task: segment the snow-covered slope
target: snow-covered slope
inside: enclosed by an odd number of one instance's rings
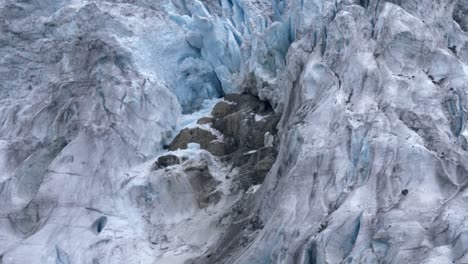
[[[468,0],[410,0],[124,0],[90,1],[68,0],[3,0],[0,6],[0,263],[366,263],[468,263],[466,188],[468,181],[467,105],[468,95]],[[203,100],[217,98],[233,92],[247,92],[269,102],[282,117],[278,125],[278,157],[262,184],[253,186],[246,192],[233,188],[234,179],[244,176],[228,162],[192,145],[190,149],[172,152],[185,160],[171,167],[155,170],[153,162],[168,151],[163,149],[190,120],[210,112]],[[219,194],[215,203],[199,203],[205,194]]]

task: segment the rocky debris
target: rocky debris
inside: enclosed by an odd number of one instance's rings
[[[223,135],[224,140],[220,141],[209,131],[199,127],[182,129],[169,146],[169,150],[186,149],[189,142],[198,143],[202,149],[207,150],[214,155],[219,156],[224,156],[228,155],[237,156],[246,152],[264,147],[266,143],[267,145],[273,147],[276,133],[276,127],[280,118],[274,111],[268,102],[262,101],[259,98],[249,94],[229,94],[225,96],[224,100],[215,105],[211,114],[213,117],[204,117],[198,120],[197,124],[204,125],[209,124]],[[228,161],[230,157],[223,159]]]
[[[213,141],[209,143],[206,149],[208,151],[214,155],[217,156],[223,156],[229,153],[230,152],[229,145],[226,144],[226,143],[219,141]]]
[[[270,104],[253,95],[244,93],[245,94],[228,94],[224,97],[224,101],[217,103],[214,107],[211,114],[214,117],[204,117],[198,120],[198,124],[211,124],[211,127],[223,134],[223,141],[219,140],[209,131],[198,127],[183,129],[175,138],[169,147],[170,150],[183,149],[187,148],[188,143],[194,142],[200,144],[201,148],[206,150],[216,156],[221,156],[223,161],[231,164],[239,169],[238,177],[234,179],[234,189],[241,190],[247,190],[250,186],[262,183],[266,175],[275,161],[277,154],[276,146],[277,142],[276,136],[277,132],[276,127],[280,119],[280,115],[276,114]]]
[[[265,139],[265,135],[268,131],[272,135],[276,135],[276,126],[279,120],[279,116],[275,115],[269,115],[265,116],[259,121],[256,120],[256,114],[243,111],[239,111],[222,118],[214,119],[213,124],[214,128],[224,134],[225,138],[225,141],[229,142],[234,149],[240,148],[248,150],[258,149],[264,146]]]
[[[234,179],[235,187],[241,190],[247,190],[250,186],[262,183],[266,175],[275,161],[277,155],[275,137],[277,133],[276,127],[280,118],[268,103],[260,100],[256,97],[249,94],[227,94],[224,99],[230,103],[232,110],[224,115],[213,119],[212,127],[224,134],[224,148],[227,156],[223,157],[223,161],[232,162],[232,165],[239,168],[239,177]],[[266,142],[269,147],[264,147]]]
[[[169,150],[183,149],[187,148],[187,144],[192,142],[200,144],[201,148],[209,151],[213,154],[219,156],[227,155],[237,151],[242,153],[251,150],[262,148],[267,141],[272,147],[274,138],[277,132],[276,129],[280,116],[276,114],[268,102],[262,101],[256,97],[249,94],[227,94],[224,101],[219,102],[213,109],[212,114],[213,118],[209,117],[204,117],[198,120],[199,125],[211,124],[212,128],[216,129],[225,137],[223,142],[216,141],[217,137],[209,131],[199,127],[182,129],[169,146]]]
[[[243,176],[239,178],[239,185],[240,189],[247,190],[250,186],[254,185],[261,184],[269,171],[273,165],[276,159],[277,154],[277,150],[273,147],[264,147],[254,151],[243,153],[237,153],[232,157],[233,165],[239,167],[239,174]]]
[[[158,159],[153,166],[154,170],[155,169],[163,168],[175,165],[180,163],[180,159],[177,156],[170,154],[159,157]]]
[[[198,143],[202,149],[207,149],[209,145],[212,141],[218,138],[210,132],[204,129],[197,127],[194,128],[185,128],[177,135],[169,146],[169,150],[186,149],[188,143]]]
[[[201,247],[207,240],[192,237],[200,232],[210,232],[216,228],[217,214],[223,207],[228,195],[225,191],[223,180],[228,171],[223,168],[221,162],[207,151],[190,149],[186,155],[181,153],[179,158],[188,157],[185,161],[179,165],[148,172],[147,176],[142,176],[138,172],[128,177],[132,179],[124,188],[134,206],[143,212],[145,231],[150,243],[163,251],[170,250],[175,247],[180,247],[181,242],[188,247]],[[99,235],[100,230],[104,232],[110,229],[113,223],[96,221],[92,227],[95,234]],[[102,216],[97,214],[96,218]],[[181,263],[171,261],[170,263]]]
[[[216,187],[221,183],[219,181],[215,180],[209,169],[208,164],[205,162],[192,166],[186,167],[184,171],[186,174],[193,189],[196,193],[197,202],[200,208],[204,208],[211,204],[215,204],[221,199],[222,192],[216,191]]]
[[[231,145],[231,149],[247,150],[252,150],[260,148],[264,146],[265,134],[276,135],[276,127],[280,118],[280,115],[276,114],[268,102],[262,101],[256,97],[249,94],[230,94],[225,96],[225,100],[234,103],[229,105],[234,109],[231,113],[227,112],[226,115],[213,119],[213,128],[221,132],[225,137],[225,142],[229,142]]]
[[[247,195],[232,207],[231,210],[221,217],[218,224],[222,226],[229,225],[229,228],[227,232],[218,242],[221,247],[226,248],[230,251],[234,251],[240,247],[242,248],[248,246],[259,232],[264,228],[264,222],[258,214],[249,215],[249,210],[252,205],[248,203],[250,196]],[[214,252],[210,252],[205,256],[210,258],[209,263],[222,263],[223,256]],[[203,263],[207,263],[203,258],[196,260],[190,263],[196,264]]]
[[[269,104],[250,94],[227,94],[223,100],[215,105],[211,114],[214,117],[204,117],[198,120],[199,125],[209,125],[223,135],[222,141],[209,131],[199,127],[183,129],[174,139],[170,145],[168,150],[186,149],[190,143],[198,143],[204,149],[216,156],[221,157],[222,161],[229,164],[238,169],[237,173],[233,175],[231,191],[235,193],[248,190],[252,186],[261,184],[275,162],[277,154],[277,132],[276,127],[280,118]],[[211,182],[203,178],[210,179],[207,167],[189,167],[185,170],[194,176],[201,184],[196,190],[207,184],[198,196],[197,200],[201,208],[211,203],[216,203],[222,195],[210,187]],[[169,157],[162,157],[166,162],[159,161],[154,165],[158,168],[175,164]]]
[[[218,118],[223,117],[233,112],[235,109],[236,108],[234,104],[223,101],[222,101],[215,105],[215,106],[212,111],[212,115],[214,118]]]
[[[233,166],[239,168],[239,176],[236,180],[238,184],[234,187],[242,190],[246,190],[253,185],[261,184],[265,178],[265,177],[275,162],[278,153],[275,147],[263,147],[256,150],[245,152],[237,151],[230,155],[222,159],[226,161],[232,162]]]
[[[202,117],[204,118],[200,118],[197,122],[197,124],[202,125],[207,124],[211,124],[213,120],[212,118],[208,117]]]

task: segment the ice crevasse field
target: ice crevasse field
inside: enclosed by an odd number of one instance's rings
[[[241,263],[468,263],[467,183],[468,179],[467,107],[468,97],[468,1],[464,0],[157,0],[0,0],[0,264],[20,263]]]

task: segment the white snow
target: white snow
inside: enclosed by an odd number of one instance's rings
[[[178,120],[177,129],[181,130],[185,128],[193,127],[197,126],[197,122],[200,118],[205,117],[211,117],[211,112],[213,108],[216,104],[222,100],[221,98],[216,98],[214,99],[208,99],[204,100],[200,109],[199,110],[189,114],[185,114],[181,116]]]
[[[270,115],[264,116],[261,115],[255,114],[255,118],[254,116],[255,122],[259,122],[263,120],[265,118],[269,116]]]
[[[254,185],[250,187],[249,188],[246,192],[246,194],[252,194],[256,193],[261,186],[261,184],[257,184],[259,185]]]

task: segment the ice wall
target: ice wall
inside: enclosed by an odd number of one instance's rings
[[[121,206],[122,196],[118,194],[121,182],[126,179],[125,171],[155,156],[170,137],[181,111],[178,101],[162,78],[140,71],[140,66],[130,47],[120,43],[135,36],[130,23],[118,17],[113,11],[124,17],[135,12],[138,17],[158,15],[157,10],[138,13],[130,9],[126,15],[123,9],[116,10],[114,5],[107,3],[51,1],[3,1],[0,5],[0,80],[1,105],[0,116],[0,165],[0,263],[94,263],[99,256],[101,242],[118,237],[119,230],[124,230],[126,239],[135,235],[136,231],[130,227],[129,213],[125,213],[126,208]],[[103,239],[96,234],[109,227],[115,230],[114,236]],[[124,229],[118,225],[128,225]]]
[[[467,1],[289,1],[283,6],[280,1],[275,9],[284,17],[290,14],[296,37],[288,51],[284,77],[280,78],[283,89],[280,105],[283,111],[281,147],[277,162],[252,200],[244,218],[260,216],[265,226],[255,232],[233,225],[229,244],[222,244],[208,253],[213,255],[209,261],[199,257],[194,263],[209,263],[214,259],[220,263],[466,263],[467,249],[464,242],[466,224],[464,220],[467,213],[462,204],[466,195],[467,161],[466,107],[468,74],[467,59],[468,36],[465,27]],[[277,84],[264,89],[279,91]]]
[[[153,201],[150,192],[172,195],[191,188],[186,181],[175,181],[180,185],[174,189],[163,188],[154,190],[152,186],[166,181],[148,181],[152,161],[172,138],[180,122],[181,112],[192,112],[201,107],[204,99],[220,97],[229,90],[236,73],[240,71],[239,44],[227,58],[222,49],[224,38],[215,36],[220,32],[203,31],[203,22],[194,29],[206,35],[207,49],[197,48],[187,37],[191,32],[186,24],[180,24],[171,12],[180,15],[185,13],[174,3],[167,1],[148,2],[144,1],[4,1],[0,3],[0,69],[2,104],[0,114],[0,209],[0,263],[111,263],[140,261],[151,262],[161,254],[156,248],[162,240],[181,252],[192,251],[178,241],[169,242],[161,238],[155,226],[159,223],[171,225],[195,214],[206,220],[206,215],[191,207],[193,203],[183,199],[175,199],[183,212],[167,213],[167,217],[175,220],[147,222],[146,215],[152,210],[160,211],[169,208],[170,197],[161,197],[161,207],[136,203],[142,196],[146,202]],[[222,19],[218,19],[214,26],[222,30],[225,24]],[[207,8],[198,2],[199,15],[203,15]],[[203,235],[201,240],[193,240],[197,246],[207,242]],[[228,75],[220,67],[225,64],[230,67]],[[199,234],[198,223],[188,223]],[[224,169],[211,162],[214,171]],[[185,175],[183,171],[175,174],[181,178]],[[188,233],[183,235],[184,239],[191,238]],[[187,257],[173,257],[179,261]]]
[[[428,0],[389,1],[375,0],[215,0],[26,1],[5,0],[0,6],[0,263],[184,263],[419,263],[467,263],[466,228],[467,129],[466,125],[468,69],[467,0],[444,1]],[[246,91],[268,100],[282,117],[278,127],[280,146],[278,158],[264,182],[252,196],[226,198],[217,207],[201,208],[193,201],[201,192],[186,179],[192,175],[179,166],[167,171],[151,172],[151,163],[173,136],[182,112],[189,113],[203,107],[203,100],[236,91]],[[236,171],[202,151],[192,150],[184,154],[192,158],[194,167],[202,165],[210,169],[224,191],[230,188],[226,175]],[[171,237],[160,236],[161,230],[171,233]],[[170,247],[171,256],[161,253]],[[247,225],[253,219],[260,225]]]
[[[253,93],[259,93],[262,98],[269,99],[275,104],[279,102],[280,92],[273,90],[286,65],[286,54],[290,45],[294,41],[295,35],[294,26],[290,17],[282,19],[280,13],[274,13],[273,9],[278,10],[278,3],[268,1],[259,1],[255,2],[238,0],[232,1],[226,0],[220,1],[219,5],[207,3],[205,4],[201,1],[189,1],[181,0],[175,2],[174,8],[171,12],[171,18],[186,29],[185,39],[194,49],[198,50],[201,58],[212,66],[220,82],[224,92],[238,92],[247,87]]]

